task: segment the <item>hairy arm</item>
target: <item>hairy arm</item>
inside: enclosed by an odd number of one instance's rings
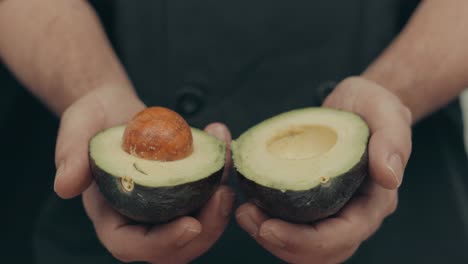
[[[369,125],[371,132],[368,148],[369,154],[369,176],[356,195],[335,216],[310,225],[298,225],[270,218],[252,203],[246,203],[237,209],[236,218],[240,226],[246,230],[257,242],[271,253],[289,263],[342,263],[353,255],[363,241],[367,240],[380,226],[385,218],[396,210],[398,201],[397,189],[401,185],[404,172],[412,148],[411,137],[411,124],[441,107],[457,96],[468,83],[468,9],[468,1],[464,0],[423,0],[407,26],[391,45],[368,68],[360,77],[352,77],[342,80],[324,101],[324,106],[342,109],[358,113],[366,120]]]
[[[0,4],[0,57],[3,61],[16,76],[32,93],[38,97],[53,111],[59,115],[75,101],[96,88],[102,89],[101,96],[106,98],[103,103],[112,102],[114,98],[125,96],[131,98],[136,97],[125,72],[113,51],[106,37],[99,20],[93,10],[86,1],[78,0],[25,0],[21,1],[9,0],[2,0]]]
[[[137,97],[125,72],[112,50],[95,14],[85,0],[0,0],[0,56],[23,84],[62,118],[57,140],[55,160],[57,168],[54,188],[57,194],[63,198],[70,198],[82,194],[84,207],[102,244],[114,257],[124,262],[137,261],[145,261],[151,263],[187,263],[207,251],[219,238],[229,222],[229,213],[233,205],[234,197],[233,192],[229,187],[221,186],[196,217],[182,217],[163,225],[135,225],[114,211],[108,204],[95,185],[89,170],[88,149],[89,139],[99,131],[105,128],[126,122],[145,106]],[[230,143],[230,134],[225,126],[218,124],[209,125],[206,130]]]
[[[462,90],[468,86],[468,0],[449,0],[445,1],[433,0],[422,1],[403,31],[395,40],[382,54],[362,75],[366,78],[372,80],[395,93],[412,112],[414,121],[418,120],[443,106],[459,95]]]

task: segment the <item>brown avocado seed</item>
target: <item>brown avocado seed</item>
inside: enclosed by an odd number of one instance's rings
[[[183,159],[191,154],[193,150],[193,140],[191,130],[186,121],[177,113],[169,109],[162,107],[150,107],[138,113],[127,125],[123,137],[122,146],[123,150],[132,155],[145,159],[163,161],[171,161]]]

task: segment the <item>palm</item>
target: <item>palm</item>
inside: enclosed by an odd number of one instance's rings
[[[162,263],[185,263],[202,254],[211,247],[220,236],[227,225],[234,198],[233,192],[226,186],[220,186],[210,200],[195,217],[182,217],[164,225],[136,225],[129,220],[112,209],[108,204],[92,181],[88,161],[88,143],[91,137],[101,130],[115,125],[125,123],[146,106],[137,97],[119,96],[112,89],[106,90],[96,90],[88,94],[69,107],[62,117],[56,152],[56,163],[59,168],[55,183],[55,190],[62,198],[69,198],[83,193],[83,202],[87,213],[93,223],[98,237],[105,247],[117,258],[122,261],[142,261]],[[230,142],[230,133],[223,124],[212,124],[205,129],[216,136],[221,136],[226,142]],[[227,162],[225,173],[228,169],[229,162]]]
[[[397,97],[378,85],[360,78],[349,78],[338,85],[331,95],[326,99],[324,106],[355,112],[363,117],[369,125],[371,132],[371,137],[369,143],[369,169],[371,177],[366,180],[358,192],[350,201],[337,215],[310,225],[296,225],[277,219],[270,219],[255,206],[249,203],[242,205],[237,211],[236,216],[239,223],[246,231],[253,235],[257,242],[273,254],[288,262],[299,263],[335,263],[344,261],[354,253],[362,242],[375,232],[385,218],[395,210],[397,205],[397,189],[401,183],[403,171],[411,151],[411,114],[401,103]]]

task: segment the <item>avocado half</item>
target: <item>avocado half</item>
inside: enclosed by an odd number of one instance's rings
[[[243,191],[249,199],[271,216],[298,223],[306,223],[325,218],[338,212],[352,196],[368,174],[368,161],[367,148],[369,136],[369,128],[363,119],[354,113],[328,108],[316,107],[295,110],[281,114],[266,120],[248,130],[232,143],[234,165]]]
[[[89,147],[89,154],[91,171],[100,190],[112,207],[122,214],[137,222],[158,223],[165,222],[180,216],[190,214],[203,206],[210,198],[220,183],[225,160],[225,143],[214,137],[196,128],[191,128],[193,139],[193,152],[186,158],[174,161],[159,161],[143,159],[127,153],[121,147],[125,126],[118,126],[100,132],[91,139]]]

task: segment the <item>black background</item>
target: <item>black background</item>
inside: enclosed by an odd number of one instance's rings
[[[2,181],[0,196],[2,203],[2,217],[0,221],[2,229],[0,241],[1,263],[32,263],[32,236],[40,209],[47,197],[53,193],[53,178],[55,173],[54,158],[55,141],[58,127],[58,118],[52,114],[36,99],[27,92],[14,78],[5,67],[0,65],[0,161]],[[441,218],[441,224],[447,224],[444,220],[442,215],[432,212],[432,208],[444,208],[441,212],[456,210],[457,205],[438,204],[437,195],[433,195],[434,199],[429,201],[414,200],[402,204],[396,214],[390,218],[389,224],[379,232],[382,234],[371,239],[369,243],[364,243],[363,249],[374,243],[381,246],[379,250],[375,250],[375,254],[398,247],[400,237],[392,236],[392,230],[398,229],[398,225],[407,220],[403,216],[406,210],[410,210],[414,207],[423,207],[427,215],[434,215]],[[419,148],[420,155],[426,155],[428,160],[431,160],[431,135],[418,132],[431,130],[435,133],[447,133],[440,126],[440,121],[444,119],[444,113],[440,113],[414,128],[415,147]],[[414,228],[414,236],[421,236],[421,245],[416,245],[410,249],[404,249],[398,254],[409,255],[413,252],[419,256],[423,256],[425,249],[425,244],[430,244],[431,238],[437,239],[439,232],[446,232],[442,230],[428,230],[420,225],[421,219],[410,219]],[[108,34],[112,41],[114,32],[112,31],[113,11],[111,1],[92,1],[104,23]],[[429,189],[417,188],[420,184],[417,179],[408,179],[403,186],[400,195],[401,201],[408,197],[416,190],[421,189],[421,197],[430,197]],[[401,25],[403,25],[418,1],[405,1],[402,10]],[[437,169],[443,175],[445,170],[435,164],[415,164],[414,167],[426,167],[418,173],[426,171],[430,173]],[[461,249],[467,245],[454,245],[447,241],[446,247],[453,247],[455,255],[464,253]],[[455,145],[463,142],[449,142],[453,139],[460,138],[455,130],[453,136],[447,138],[447,144]],[[358,253],[351,262],[362,263],[367,260]],[[425,185],[437,185],[437,179],[426,179]],[[387,239],[386,245],[381,240],[384,234]],[[454,219],[448,225],[455,223],[460,220]],[[460,148],[454,151],[464,151]],[[453,195],[440,193],[439,195]],[[456,229],[451,231],[457,233]],[[413,254],[413,259],[417,259]]]

